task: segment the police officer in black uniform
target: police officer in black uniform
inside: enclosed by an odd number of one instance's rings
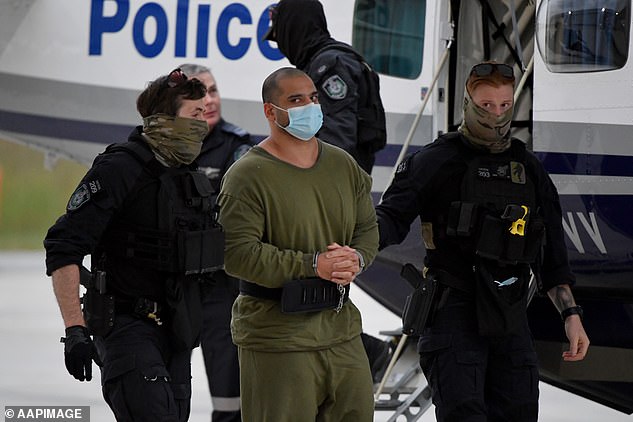
[[[584,358],[590,343],[581,321],[581,308],[575,304],[570,288],[575,280],[569,268],[563,234],[560,204],[555,186],[539,161],[521,141],[510,136],[513,107],[514,76],[512,66],[485,61],[473,67],[466,84],[463,121],[458,131],[446,134],[404,160],[377,208],[381,248],[401,242],[405,237],[413,220],[419,216],[426,250],[425,276],[439,281],[436,310],[420,337],[418,348],[422,368],[431,388],[438,421],[536,421],[538,416],[538,378],[537,359],[527,321],[526,312],[530,266],[540,281],[540,288],[547,293],[561,314],[571,349],[563,354],[564,360],[576,361]]]
[[[205,87],[199,80],[189,78],[179,69],[150,83],[137,99],[137,108],[143,119],[143,125],[136,128],[125,143],[111,145],[97,158],[71,197],[65,214],[49,229],[45,241],[47,274],[52,275],[54,290],[66,328],[64,353],[67,370],[78,380],[92,380],[92,359],[101,367],[103,396],[119,421],[185,421],[189,418],[191,391],[191,350],[198,344],[202,318],[201,311],[200,278],[223,265],[223,234],[215,219],[211,186],[208,179],[196,169],[195,161],[209,128],[203,118]],[[85,255],[91,255],[91,277],[81,277],[82,262]],[[87,287],[80,306],[79,279]]]
[[[364,77],[364,59],[351,46],[333,39],[330,35],[321,3],[316,0],[282,0],[270,10],[272,25],[265,38],[272,41],[276,41],[279,49],[293,65],[307,73],[314,82],[319,94],[319,100],[324,114],[323,125],[317,135],[322,140],[340,147],[352,155],[361,167],[370,175],[375,161],[375,153],[384,146],[386,139],[384,110],[377,90],[370,102],[378,108],[370,112],[374,116],[363,120],[363,105],[369,92]],[[366,126],[371,124],[377,125],[371,129]]]
[[[237,422],[241,420],[240,404],[239,365],[236,346],[232,342],[230,329],[231,311],[233,303],[239,294],[239,281],[221,270],[213,274],[212,283],[203,285],[203,327],[201,343],[213,408],[212,422]],[[195,64],[184,64],[179,67],[187,74],[198,79],[205,84],[207,92],[204,98],[205,111],[204,116],[210,131],[204,140],[201,152],[197,159],[200,170],[207,175],[214,189],[213,198],[217,196],[222,178],[230,166],[252,147],[250,135],[243,129],[225,121],[221,115],[221,99],[216,81],[208,67]]]

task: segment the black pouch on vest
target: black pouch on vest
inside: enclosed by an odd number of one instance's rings
[[[476,254],[481,257],[496,261],[500,260],[504,252],[504,241],[509,224],[505,221],[499,218],[496,218],[490,215],[486,215],[482,224],[476,248]]]
[[[479,330],[479,334],[483,336],[499,336],[511,333],[523,324],[526,320],[527,290],[530,275],[528,266],[516,266],[500,267],[495,263],[481,259],[476,266],[476,287],[475,292],[477,317]]]
[[[202,321],[202,305],[200,281],[196,278],[190,277],[169,277],[166,282],[165,288],[168,317],[170,332],[170,339],[172,346],[175,351],[180,351],[191,350],[199,344]]]
[[[432,274],[427,274],[427,277],[423,277],[417,269],[409,263],[404,265],[401,271],[401,276],[409,282],[414,287],[414,291],[407,296],[404,307],[402,317],[403,326],[402,333],[411,336],[417,336],[421,335],[425,328],[431,325],[434,314],[437,307],[438,301],[437,295],[439,291],[437,278]]]
[[[284,313],[299,313],[320,311],[328,309],[335,309],[347,301],[349,294],[349,286],[345,286],[342,299],[337,284],[320,278],[315,277],[290,281],[284,284],[282,289],[281,304],[281,311]]]
[[[455,201],[450,204],[446,232],[447,236],[471,236],[474,232],[478,207],[477,204],[470,202]]]
[[[538,219],[530,220],[527,225],[525,236],[511,233],[510,228],[511,223],[506,220],[487,215],[484,219],[476,248],[476,254],[481,257],[507,264],[528,263],[534,262],[543,242],[545,230],[545,226],[542,220]]]
[[[186,275],[212,272],[223,268],[224,262],[224,256],[225,234],[221,227],[219,226],[210,229],[194,231],[180,231],[177,238],[178,246],[178,251],[182,254],[178,258],[180,265],[179,270],[183,271]]]
[[[526,244],[523,254],[524,256],[524,261],[530,263],[535,262],[543,244],[545,241],[545,233],[546,231],[544,222],[540,219],[532,219],[528,226]]]

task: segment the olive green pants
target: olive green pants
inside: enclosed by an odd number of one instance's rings
[[[374,405],[372,380],[368,360],[359,335],[352,340],[323,350],[294,352],[262,352],[239,348],[240,375],[243,422],[372,422]]]

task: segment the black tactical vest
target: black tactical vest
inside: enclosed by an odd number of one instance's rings
[[[503,264],[534,263],[541,244],[545,226],[538,216],[535,187],[532,177],[526,169],[526,151],[523,143],[514,143],[509,154],[478,154],[467,162],[467,168],[461,184],[461,200],[451,203],[446,230],[448,236],[468,237],[475,246],[476,255]]]
[[[124,151],[134,156],[153,177],[152,183],[158,180],[157,191],[153,198],[148,194],[147,213],[157,213],[147,220],[157,221],[155,227],[148,227],[138,220],[131,224],[118,220],[107,232],[102,246],[109,259],[115,257],[132,260],[135,266],[180,275],[187,275],[207,273],[221,268],[223,264],[224,234],[217,220],[217,216],[212,197],[213,190],[206,176],[190,167],[171,168],[161,165],[147,147],[137,141],[111,145],[105,153]],[[137,199],[143,188],[138,181],[127,197]],[[146,182],[149,178],[140,178]]]

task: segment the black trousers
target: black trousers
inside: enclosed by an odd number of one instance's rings
[[[236,346],[233,344],[230,330],[231,314],[232,305],[239,293],[238,280],[221,272],[214,274],[215,285],[203,285],[203,327],[201,335],[201,344],[213,407],[212,422],[237,422],[241,421],[240,401],[239,364]]]
[[[143,421],[180,422],[188,420],[190,412],[191,390],[191,351],[173,352],[169,344],[167,329],[151,321],[142,320],[129,315],[116,316],[114,329],[105,337],[96,337],[95,342],[104,363],[102,370],[102,391],[105,399],[118,421]]]
[[[532,337],[526,322],[513,334],[496,337],[482,337],[478,333],[474,301],[449,292],[446,304],[436,312],[432,327],[426,329],[418,344],[421,366],[432,391],[432,399],[436,409],[437,420],[441,422],[494,422],[498,421],[529,422],[536,421],[538,417],[538,367]]]

